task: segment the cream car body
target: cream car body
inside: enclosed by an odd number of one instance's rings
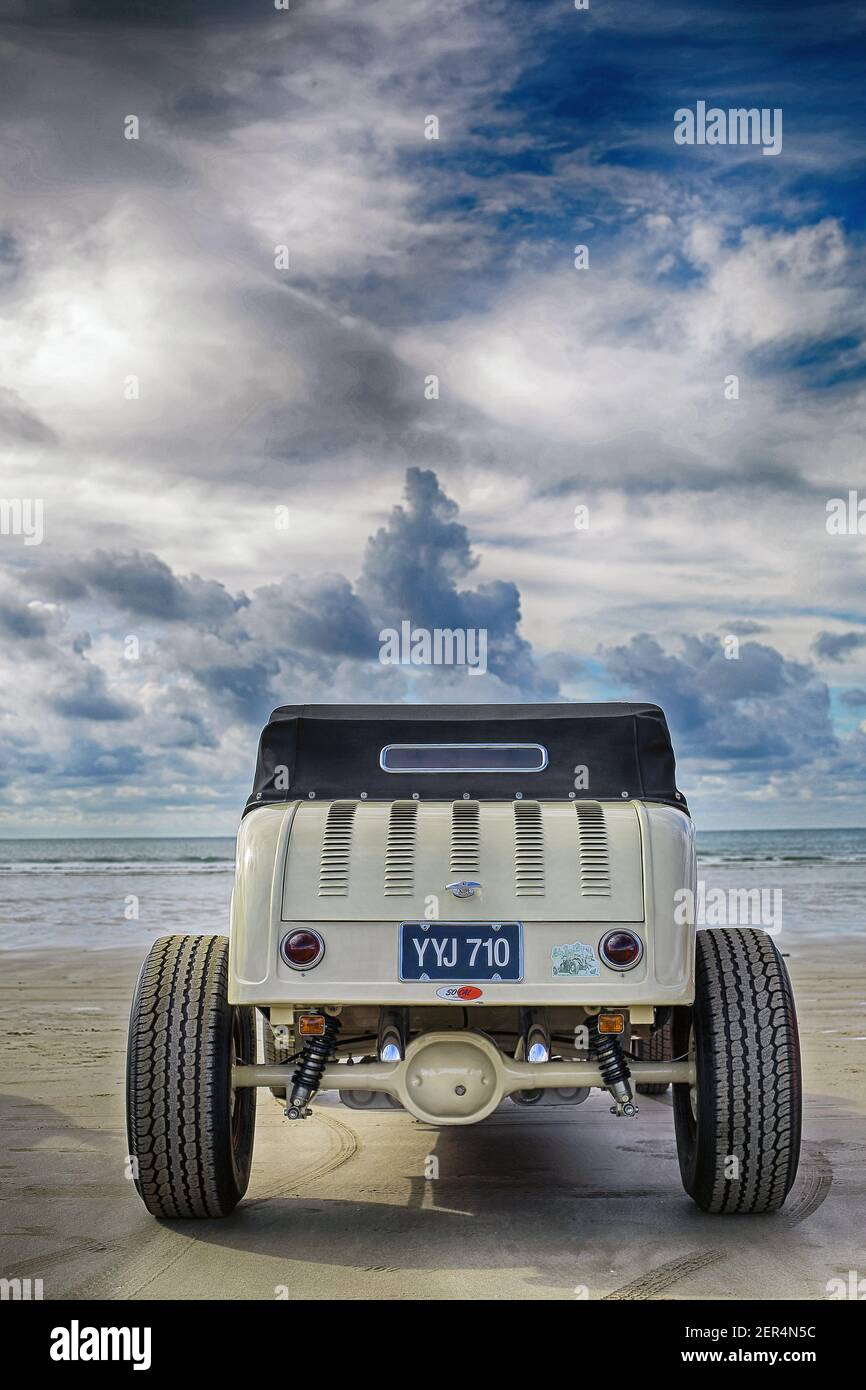
[[[130,1022],[127,1100],[129,1152],[137,1160],[136,1189],[156,1217],[227,1216],[246,1189],[251,1165],[257,1088],[270,1088],[292,1128],[312,1115],[319,1092],[333,1091],[350,1110],[391,1109],[439,1127],[483,1122],[501,1105],[568,1108],[584,1104],[594,1087],[608,1093],[613,1116],[634,1119],[641,1096],[672,1090],[680,1173],[687,1192],[706,1211],[772,1211],[783,1204],[796,1172],[800,1135],[800,1073],[795,1009],[784,960],[767,934],[752,930],[695,931],[696,845],[663,712],[652,704],[495,706],[284,706],[274,712],[261,737],[254,785],[240,825],[229,938],[179,935],[156,940],[141,971]]]
[[[639,801],[376,801],[343,799],[261,807],[242,821],[238,838],[230,939],[230,998],[232,1003],[270,1006],[277,1015],[315,1005],[438,1006],[437,984],[399,980],[398,925],[406,920],[466,923],[514,920],[523,923],[523,969],[520,981],[485,985],[476,1009],[509,1005],[560,1008],[577,1005],[626,1007],[647,1021],[652,1008],[692,1002],[694,991],[694,924],[683,909],[694,897],[696,871],[692,820],[681,810]],[[280,956],[280,940],[296,927],[313,927],[323,935],[326,949],[321,963],[308,973],[291,968]],[[598,951],[602,936],[620,925],[634,930],[644,944],[642,958],[626,973],[609,968]],[[554,950],[578,942],[593,950],[597,974],[554,975]],[[519,828],[531,819],[541,827],[541,859],[522,857]],[[463,877],[481,884],[469,898],[455,898],[446,885]],[[409,822],[408,849],[394,850],[395,826]],[[339,820],[342,835],[336,852],[330,847],[329,830]]]

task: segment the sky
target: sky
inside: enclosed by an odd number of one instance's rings
[[[291,0],[177,0],[0,0],[0,642],[0,834],[231,834],[251,784],[258,731],[274,705],[307,701],[455,702],[644,699],[666,709],[677,752],[680,784],[702,828],[866,825],[866,571],[864,148],[866,13],[861,5],[595,0],[579,11],[572,0]],[[382,665],[379,633],[402,624],[487,631],[488,670]],[[733,143],[677,144],[675,114],[698,104],[779,112],[780,151]],[[833,524],[834,500],[853,495],[853,523]]]

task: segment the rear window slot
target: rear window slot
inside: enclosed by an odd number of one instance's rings
[[[409,743],[385,745],[380,752],[380,767],[387,773],[539,773],[548,766],[548,750],[542,745],[534,743]]]

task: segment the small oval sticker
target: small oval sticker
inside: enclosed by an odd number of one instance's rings
[[[483,991],[478,987],[467,985],[461,986],[446,986],[439,988],[436,992],[438,997],[455,1002],[465,1002],[478,999],[483,996]]]

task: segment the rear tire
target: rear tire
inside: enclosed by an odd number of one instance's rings
[[[649,1039],[635,1040],[635,1055],[640,1061],[670,1061],[673,1057],[673,1023],[669,1021],[652,1033]],[[638,1094],[656,1096],[664,1094],[668,1089],[670,1083],[637,1083],[635,1089]]]
[[[228,1003],[228,939],[220,936],[171,936],[158,939],[145,960],[138,979],[130,1017],[127,1065],[127,1123],[129,1150],[136,1189],[152,1216],[168,1218],[206,1218],[228,1216],[247,1189],[252,1159],[256,1088],[231,1089],[232,1060],[247,1063],[256,1061],[254,1010]]]
[[[718,1213],[772,1212],[781,1208],[797,1173],[801,1130],[801,1081],[799,1043],[794,1002],[786,965],[768,934],[752,929],[710,929],[697,932],[695,1002],[693,1008],[676,1010],[674,1032],[675,1056],[695,1054],[697,1087],[679,1083],[673,1087],[675,1126],[682,1181],[687,1192],[704,1211]]]

